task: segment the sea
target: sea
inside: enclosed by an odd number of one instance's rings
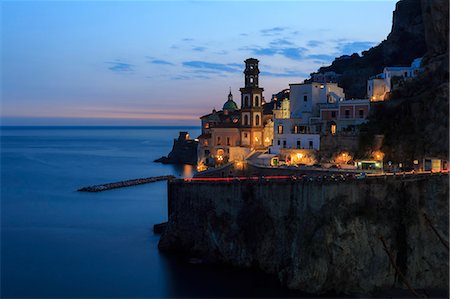
[[[153,233],[153,225],[167,221],[167,181],[160,182],[94,193],[76,192],[80,187],[123,180],[162,175],[174,175],[178,177],[190,177],[196,169],[188,165],[165,165],[153,162],[157,158],[168,154],[180,131],[187,131],[194,137],[200,134],[200,127],[1,127],[1,298],[144,298],[257,297],[311,297],[306,294],[290,291],[280,285],[276,277],[255,271],[215,265],[205,265],[194,263],[185,257],[164,254],[158,251],[159,235]]]

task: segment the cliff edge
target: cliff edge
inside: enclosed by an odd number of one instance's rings
[[[405,288],[405,284],[390,261],[380,238],[384,239],[396,265],[414,289],[443,289],[448,291],[449,267],[448,250],[435,233],[433,227],[448,242],[448,175],[430,175],[428,176],[373,178],[360,181],[329,182],[272,181],[256,183],[247,181],[237,182],[195,182],[169,181],[169,222],[159,244],[160,250],[181,252],[215,263],[224,263],[242,267],[252,267],[278,275],[281,282],[290,288],[313,293],[336,292],[351,292],[364,293],[396,287]]]

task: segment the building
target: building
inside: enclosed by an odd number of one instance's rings
[[[241,139],[240,145],[244,147],[249,147],[255,149],[263,148],[264,146],[263,142],[264,138],[263,129],[263,98],[262,96],[263,88],[259,87],[259,74],[260,72],[258,66],[259,60],[250,57],[249,59],[245,60],[244,81],[244,87],[240,88],[241,96],[241,106],[240,141]]]
[[[274,143],[271,149],[271,153],[283,153],[290,149],[303,150],[311,150],[316,151],[320,150],[320,143],[321,135],[328,134],[334,135],[348,131],[356,131],[357,126],[367,121],[367,117],[370,110],[370,101],[365,99],[359,100],[345,100],[345,95],[342,88],[338,87],[336,83],[312,83],[290,84],[290,118],[274,118]],[[307,155],[299,152],[298,157]]]
[[[273,114],[272,109],[265,109],[265,104],[263,94],[263,88],[259,87],[259,75],[258,60],[253,58],[245,59],[244,82],[244,87],[240,88],[241,96],[241,110],[234,101],[230,90],[227,101],[223,105],[222,110],[218,111],[214,110],[210,113],[201,117],[202,133],[199,137],[199,147],[198,152],[199,162],[208,165],[219,165],[230,161],[243,160],[254,150],[268,148],[273,143]]]
[[[230,90],[227,101],[224,104],[222,110],[218,111],[214,110],[210,113],[201,117],[202,130],[202,134],[198,137],[199,143],[198,153],[199,161],[207,165],[213,165],[226,163],[229,159],[230,153],[230,147],[240,146],[240,134],[239,130],[240,126],[240,119],[241,115],[237,105],[234,101]]]
[[[311,73],[311,78],[306,82],[310,83],[314,82],[319,83],[337,83],[339,79],[342,75],[337,73],[333,71],[329,71],[325,72]]]
[[[417,58],[412,62],[411,66],[397,67],[385,67],[382,73],[376,75],[370,78],[369,79],[367,85],[367,94],[368,98],[372,101],[383,101],[389,98],[389,93],[404,81],[415,77],[422,71],[421,64],[422,58]]]

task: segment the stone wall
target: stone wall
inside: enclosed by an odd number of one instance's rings
[[[395,287],[405,288],[382,246],[381,237],[385,239],[396,260],[396,264],[414,288],[423,289],[429,288],[448,289],[449,270],[448,265],[448,251],[433,231],[422,214],[427,214],[436,230],[448,241],[448,175],[427,175],[423,176],[376,178],[338,182],[273,181],[265,182],[246,181],[236,182],[185,182],[178,180],[169,182],[168,188],[170,214],[167,229],[162,236],[159,245],[160,250],[183,252],[203,259],[207,262],[219,262],[241,267],[256,267],[266,272],[278,275],[280,281],[288,287],[313,293],[332,292],[367,292]]]

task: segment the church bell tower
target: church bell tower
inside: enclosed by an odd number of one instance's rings
[[[245,84],[243,88],[240,88],[241,96],[241,146],[248,146],[253,148],[257,148],[263,145],[262,135],[263,127],[262,119],[263,113],[263,99],[262,95],[263,89],[259,87],[259,74],[260,72],[258,66],[259,61],[254,58],[245,59],[244,82]]]

